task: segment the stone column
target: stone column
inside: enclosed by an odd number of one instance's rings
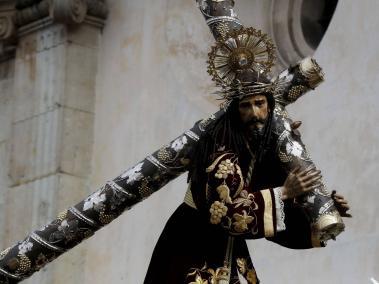
[[[2,247],[9,246],[16,240],[24,237],[25,233],[38,227],[53,219],[60,211],[82,199],[87,193],[86,184],[91,171],[96,73],[99,38],[107,13],[106,5],[103,0],[17,0],[7,18],[9,26],[13,28],[2,42],[7,48],[2,48],[4,55],[14,52],[14,73],[12,81],[12,106],[8,107],[10,132],[7,155],[0,158],[9,161],[7,181],[8,185],[1,210],[4,217],[0,224],[4,229]],[[80,283],[84,262],[85,247],[81,246],[50,265],[48,270],[37,274],[25,283]],[[0,34],[4,34],[0,23]],[[0,14],[0,22],[5,23]]]
[[[0,1],[0,229],[0,246],[5,245],[4,239],[7,234],[6,222],[7,216],[4,215],[6,204],[6,200],[5,196],[8,189],[9,181],[8,174],[9,156],[11,129],[12,120],[11,118],[12,98],[14,82],[14,68],[15,42],[16,42],[14,18],[15,11],[13,1]]]

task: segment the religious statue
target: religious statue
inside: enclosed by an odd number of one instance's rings
[[[233,9],[234,0],[197,0],[198,5],[216,40],[209,54],[208,70],[219,89],[217,93],[223,101],[220,111],[198,122],[190,129],[105,185],[82,201],[63,212],[52,222],[33,232],[22,241],[0,253],[0,283],[16,283],[30,276],[63,253],[72,248],[101,228],[184,172],[188,171],[188,188],[184,201],[168,221],[156,245],[144,283],[185,283],[189,284],[212,283],[239,283],[242,278],[248,283],[259,283],[245,240],[250,239],[265,238],[288,248],[301,249],[324,246],[329,239],[334,239],[345,228],[340,216],[347,216],[348,204],[341,195],[329,193],[322,181],[321,173],[316,168],[301,140],[299,130],[300,122],[294,122],[290,119],[285,107],[319,85],[324,79],[323,72],[314,59],[307,58],[273,78],[269,77],[270,68],[274,65],[275,47],[267,35],[256,29],[243,27]]]

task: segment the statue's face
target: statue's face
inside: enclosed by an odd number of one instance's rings
[[[250,96],[242,99],[239,103],[239,110],[240,118],[245,127],[249,130],[254,131],[261,131],[264,127],[270,111],[267,99],[265,95],[256,95],[254,96]]]

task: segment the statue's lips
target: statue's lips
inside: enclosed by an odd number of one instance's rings
[[[258,120],[253,120],[246,123],[247,127],[252,128],[262,128],[264,126],[265,122],[266,121]]]

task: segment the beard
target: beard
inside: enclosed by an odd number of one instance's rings
[[[245,129],[246,128],[245,132],[247,136],[247,138],[250,144],[254,150],[252,151],[257,151],[262,142],[264,138],[264,135],[267,122],[267,119],[253,119],[246,123]]]

